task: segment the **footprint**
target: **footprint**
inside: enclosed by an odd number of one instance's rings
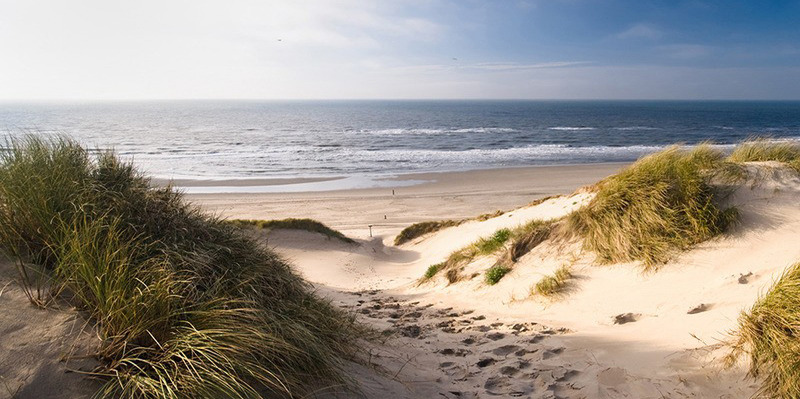
[[[543,351],[542,356],[543,360],[551,358],[556,356],[560,354],[564,351],[565,347],[558,347],[560,348],[556,348]]]
[[[712,308],[712,304],[708,304],[702,303],[701,304],[697,306],[692,308],[688,311],[687,310],[687,314],[695,314],[704,312]]]
[[[741,284],[748,284],[750,279],[753,275],[753,273],[751,272],[746,273],[748,274],[740,274],[740,276],[738,279],[738,283]]]
[[[520,347],[516,345],[503,345],[505,346],[498,347],[491,351],[494,354],[500,356],[506,356],[513,352],[514,352],[520,349]]]
[[[497,332],[496,333],[488,334],[486,337],[491,340],[495,341],[501,339],[505,337],[505,334]]]
[[[491,365],[495,363],[496,363],[496,359],[490,358],[484,358],[477,362],[477,366],[481,368],[483,368]]]
[[[516,368],[511,366],[505,366],[500,369],[500,373],[507,376],[513,376],[519,373],[519,369]]]
[[[613,324],[618,324],[620,325],[632,322],[638,321],[642,314],[636,313],[632,313],[628,312],[630,313],[625,313],[614,316]]]

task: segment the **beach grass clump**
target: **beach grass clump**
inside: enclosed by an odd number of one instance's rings
[[[286,396],[302,396],[319,387],[309,383],[339,385],[350,383],[341,370],[342,360],[355,354],[355,340],[366,331],[351,317],[315,295],[310,285],[297,276],[283,259],[230,224],[203,213],[170,188],[154,188],[145,176],[110,152],[91,153],[70,139],[28,137],[11,141],[0,157],[0,247],[23,264],[39,264],[51,277],[51,294],[68,300],[90,317],[101,343],[94,354],[100,365],[91,374],[106,381],[97,397],[132,398],[261,397],[270,393]]]
[[[800,171],[800,143],[796,142],[782,141],[776,141],[765,138],[755,138],[737,145],[728,158],[729,161],[738,163],[747,162],[759,162],[774,161],[784,163],[796,171]]]
[[[531,295],[540,295],[546,297],[550,297],[562,293],[568,285],[569,281],[573,278],[573,274],[568,266],[562,265],[551,275],[545,276],[535,284],[531,291]]]
[[[540,244],[549,238],[558,220],[533,220],[518,228],[513,231],[512,236],[511,244],[509,248],[507,259],[508,263],[515,263],[523,256],[528,253]]]
[[[568,216],[568,231],[576,233],[584,239],[584,247],[595,252],[602,263],[641,261],[647,270],[665,262],[678,250],[683,250],[722,233],[738,216],[735,208],[722,208],[720,203],[724,194],[721,189],[712,185],[711,181],[724,169],[723,154],[707,145],[700,145],[690,150],[674,146],[657,153],[645,156],[619,173],[604,180],[599,186],[595,197],[586,205]]]
[[[271,230],[283,229],[292,230],[301,230],[318,233],[324,235],[330,239],[337,239],[347,243],[354,244],[357,242],[342,233],[327,226],[319,221],[307,218],[286,218],[288,219],[274,220],[231,219],[225,221],[238,227],[252,227]]]
[[[504,246],[507,241],[511,238],[512,233],[510,229],[503,228],[496,231],[490,236],[481,238],[471,245],[475,246],[476,255],[487,255],[493,253]]]
[[[507,212],[500,210],[495,210],[497,211],[493,212],[482,214],[476,217],[475,220],[480,221],[484,221],[501,216]]]
[[[429,233],[435,232],[448,227],[458,226],[464,222],[463,220],[459,221],[455,220],[443,220],[439,221],[431,221],[416,223],[404,228],[395,238],[394,245],[401,245],[414,239]]]
[[[494,254],[508,246],[508,251],[487,273],[487,282],[492,285],[501,279],[513,266],[518,259],[549,238],[558,220],[534,220],[513,229],[505,228],[498,229],[490,236],[480,238],[471,244],[452,253],[444,262],[429,266],[422,281],[428,281],[441,270],[445,270],[450,284],[459,281],[461,277],[459,272],[463,267],[479,257]],[[490,273],[493,277],[489,278]]]
[[[494,265],[486,271],[485,276],[485,280],[488,285],[494,285],[500,281],[507,273],[511,271],[510,267],[499,265]]]
[[[792,266],[777,280],[766,294],[759,298],[752,308],[740,315],[732,344],[733,349],[728,359],[730,365],[743,356],[749,357],[750,363],[749,373],[761,381],[759,397],[782,398],[793,398],[800,397],[800,286],[800,263]]]
[[[428,280],[432,278],[442,269],[445,264],[443,263],[439,263],[431,265],[426,269],[426,270],[424,274],[424,280]]]

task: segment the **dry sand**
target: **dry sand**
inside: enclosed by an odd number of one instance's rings
[[[477,260],[467,268],[466,274],[475,273],[474,279],[449,285],[442,277],[421,286],[416,283],[429,265],[443,261],[449,253],[502,227],[513,227],[531,220],[561,217],[592,199],[589,193],[562,196],[481,222],[473,221],[435,233],[396,248],[391,242],[401,227],[422,220],[466,217],[498,209],[513,209],[541,196],[556,193],[568,194],[581,185],[597,181],[620,167],[604,164],[605,168],[539,169],[476,172],[429,185],[402,189],[393,197],[384,189],[334,193],[237,196],[192,196],[195,201],[231,217],[270,218],[307,216],[317,218],[360,240],[356,247],[310,233],[289,230],[264,233],[267,243],[292,261],[300,272],[338,305],[356,311],[363,321],[388,335],[385,343],[369,348],[371,367],[352,366],[366,397],[451,398],[478,397],[585,398],[745,398],[755,393],[756,383],[746,377],[743,363],[724,370],[719,359],[727,353],[724,343],[740,312],[752,305],[778,274],[800,258],[800,249],[792,241],[800,232],[800,181],[794,173],[769,165],[752,166],[752,172],[760,176],[738,190],[729,200],[740,209],[743,222],[730,233],[676,257],[656,272],[644,273],[637,263],[597,266],[593,254],[582,251],[579,243],[545,243],[521,259],[510,274],[494,286],[485,285],[482,273],[496,261],[491,256]],[[530,295],[530,286],[565,263],[576,275],[565,295],[553,300]],[[366,223],[378,226],[372,239],[363,227]]]

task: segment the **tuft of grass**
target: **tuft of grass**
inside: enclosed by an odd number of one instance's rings
[[[736,147],[728,158],[729,162],[735,162],[739,163],[746,162],[757,162],[774,161],[781,162],[786,164],[796,171],[800,171],[800,143],[783,141],[773,141],[766,138],[755,138],[739,144]]]
[[[496,231],[490,236],[481,238],[469,245],[452,253],[444,262],[430,266],[421,282],[429,280],[441,270],[446,270],[449,283],[455,283],[461,279],[460,271],[477,257],[494,254],[506,247],[506,244],[510,241],[508,252],[490,269],[496,269],[491,273],[496,274],[500,270],[506,270],[496,279],[498,280],[510,270],[515,262],[522,256],[530,251],[551,236],[552,232],[557,221],[552,220],[548,221],[535,220],[513,229],[503,228]],[[427,275],[435,269],[431,276]]]
[[[445,263],[438,263],[428,267],[424,275],[424,280],[428,280],[432,278],[443,268],[444,264]]]
[[[299,219],[295,218],[288,218],[280,220],[258,220],[236,219],[225,220],[226,222],[235,226],[244,227],[253,227],[263,229],[276,229],[303,230],[322,234],[329,238],[334,238],[347,243],[355,244],[356,241],[318,221],[306,218]]]
[[[527,207],[531,207],[539,205],[547,201],[552,199],[561,197],[561,195],[549,195],[535,200],[526,205]]]
[[[441,221],[432,221],[416,223],[409,226],[404,229],[395,237],[394,244],[396,245],[400,245],[427,234],[449,227],[457,226],[463,223],[465,221],[447,220],[443,220]]]
[[[570,230],[584,238],[584,248],[596,252],[601,262],[608,263],[640,260],[648,270],[667,261],[675,251],[684,249],[722,233],[738,216],[735,208],[722,209],[719,204],[723,194],[720,189],[714,187],[709,183],[724,170],[723,154],[706,145],[701,145],[689,150],[676,146],[644,157],[618,174],[601,181],[596,195],[588,205],[570,214],[567,221]]]
[[[500,281],[507,273],[511,271],[511,268],[500,265],[494,265],[486,271],[485,278],[486,284],[493,285]]]
[[[728,358],[728,363],[732,364],[743,355],[749,357],[751,375],[762,380],[758,397],[783,398],[791,398],[800,397],[800,319],[800,262],[787,269],[766,294],[759,298],[751,309],[741,314],[738,321],[738,328],[734,334],[733,349]]]
[[[107,381],[96,396],[130,398],[175,398],[208,397],[254,398],[271,393],[284,396],[304,396],[313,390],[312,381],[336,385],[349,384],[349,379],[342,371],[342,360],[355,354],[355,339],[367,332],[351,317],[315,295],[311,286],[296,275],[283,259],[228,223],[209,216],[185,202],[181,194],[169,188],[153,188],[146,177],[108,151],[94,155],[67,138],[27,138],[11,141],[0,155],[0,247],[23,264],[36,264],[52,277],[50,294],[63,297],[88,314],[101,341],[95,355],[101,365],[91,373]]]
[[[515,263],[523,256],[550,237],[556,223],[556,221],[552,220],[545,221],[541,220],[534,220],[516,229],[512,235],[512,242],[509,249],[507,259],[507,263],[511,264]]]
[[[539,295],[549,297],[562,293],[569,283],[569,280],[573,278],[573,274],[568,266],[562,265],[551,275],[543,277],[540,281],[535,284],[531,291],[531,295]]]
[[[497,211],[489,213],[482,214],[476,217],[475,220],[480,221],[485,221],[494,218],[498,217],[506,213],[506,212],[501,210],[497,210]]]
[[[475,248],[476,256],[491,254],[504,246],[511,236],[512,233],[510,229],[503,228],[496,231],[492,236],[481,238],[471,245]]]

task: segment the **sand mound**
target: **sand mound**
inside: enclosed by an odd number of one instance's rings
[[[416,284],[429,265],[440,262],[456,250],[501,228],[511,228],[534,219],[546,219],[562,217],[591,199],[591,192],[556,198],[481,222],[469,222],[419,238],[401,247],[388,246],[393,237],[378,237],[355,249],[298,234],[270,235],[269,244],[293,261],[307,277],[342,306],[359,311],[363,319],[390,335],[387,348],[392,348],[403,361],[388,356],[372,359],[405,387],[397,392],[388,384],[379,386],[396,394],[414,397],[429,392],[449,392],[453,398],[492,394],[543,397],[660,397],[664,394],[710,397],[747,397],[755,391],[756,383],[746,378],[743,366],[723,370],[717,360],[727,352],[722,344],[741,310],[748,307],[784,268],[800,259],[800,249],[792,241],[800,232],[800,180],[795,172],[771,163],[748,164],[749,179],[726,200],[740,211],[740,223],[725,235],[702,243],[670,261],[655,272],[643,273],[637,262],[598,266],[594,254],[582,250],[579,242],[545,242],[521,258],[506,277],[490,287],[480,277],[449,285],[442,277],[429,284]],[[567,263],[574,275],[565,294],[555,299],[529,295],[532,284]],[[491,256],[478,258],[466,268],[479,274],[497,261]],[[559,332],[530,342],[540,335],[537,327]]]

